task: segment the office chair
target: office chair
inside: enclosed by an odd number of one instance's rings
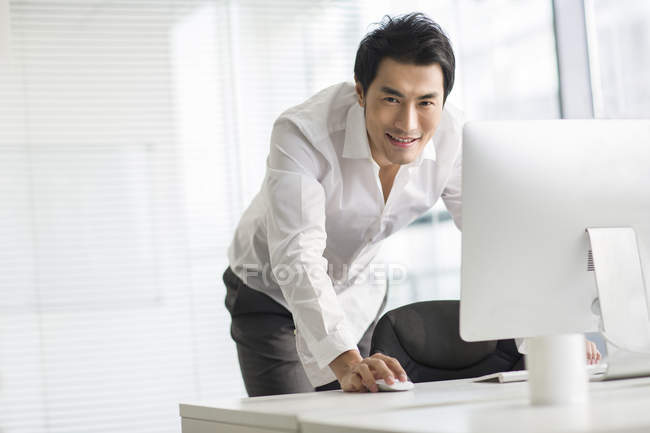
[[[397,359],[405,370],[413,383],[476,377],[497,372],[524,369],[524,360],[512,339],[469,343],[461,339],[459,332],[459,301],[455,300],[417,302],[386,312],[378,322],[374,331],[371,344],[371,354],[379,352]]]

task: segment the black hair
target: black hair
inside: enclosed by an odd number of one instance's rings
[[[402,63],[421,65],[439,64],[443,72],[444,84],[444,103],[453,86],[455,69],[455,58],[451,44],[447,36],[438,24],[422,13],[410,13],[394,17],[385,16],[375,29],[367,34],[360,43],[357,51],[354,69],[355,78],[362,85],[365,96],[371,83],[375,79],[380,62],[387,57]]]

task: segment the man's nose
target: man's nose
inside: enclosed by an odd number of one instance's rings
[[[417,112],[415,107],[411,105],[407,105],[401,109],[395,123],[395,127],[403,131],[408,134],[412,131],[417,131],[418,127],[418,123]]]

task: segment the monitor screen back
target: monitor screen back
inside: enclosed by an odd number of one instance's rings
[[[631,227],[635,230],[647,289],[650,272],[650,120],[550,120],[544,121],[492,122],[472,122],[465,125],[463,133],[463,182],[461,296],[461,336],[468,341],[549,335],[598,330],[598,317],[591,309],[597,293],[594,275],[587,267],[589,243],[585,228],[590,227]]]

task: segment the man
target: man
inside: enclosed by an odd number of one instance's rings
[[[397,360],[379,353],[368,357],[372,330],[385,303],[386,281],[373,275],[371,265],[382,240],[426,212],[441,197],[460,228],[461,114],[445,102],[454,84],[455,59],[449,40],[438,25],[420,13],[392,18],[387,18],[361,41],[354,66],[355,85],[344,83],[327,88],[303,103],[284,112],[274,124],[263,187],[243,215],[228,253],[230,266],[223,275],[227,290],[226,305],[232,316],[231,334],[236,343],[240,365],[248,395],[255,396],[340,388],[346,391],[377,391],[376,379],[383,378],[388,383],[408,378]]]
[[[370,265],[382,240],[430,209],[441,195],[458,223],[460,203],[460,116],[452,107],[442,107],[453,85],[455,61],[450,42],[437,24],[421,14],[412,14],[384,21],[360,43],[355,64],[355,86],[345,83],[325,89],[304,103],[283,113],[274,125],[264,185],[242,217],[229,252],[230,267],[223,276],[228,290],[226,302],[232,316],[232,335],[237,344],[239,360],[247,390],[250,396],[329,389],[340,385],[344,391],[376,391],[375,378],[383,378],[389,383],[396,379],[407,379],[398,361],[383,355],[368,357],[370,338],[386,294],[385,281],[371,277]]]

